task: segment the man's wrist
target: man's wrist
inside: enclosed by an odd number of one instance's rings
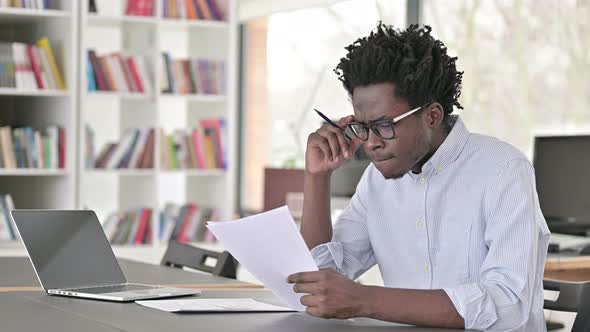
[[[358,284],[359,288],[359,301],[357,317],[373,317],[375,310],[374,306],[376,293],[375,295],[376,286],[369,286]]]
[[[332,171],[318,172],[310,172],[309,170],[305,169],[305,175],[306,177],[322,179],[328,179],[331,177]]]
[[[304,175],[305,179],[305,183],[310,185],[317,186],[329,186],[331,178],[331,172],[315,173],[310,173],[310,172],[306,170]]]

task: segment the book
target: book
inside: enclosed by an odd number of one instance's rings
[[[96,83],[94,70],[90,59],[90,56],[87,56],[86,62],[86,70],[88,87],[88,91],[96,91],[97,89],[97,85]]]
[[[31,67],[33,72],[36,84],[36,86],[40,89],[46,89],[46,87],[42,78],[42,75],[41,64],[37,55],[35,51],[35,46],[31,45],[27,45],[26,47],[27,49],[27,53],[30,60]]]
[[[33,70],[27,54],[27,45],[23,43],[16,42],[12,44],[13,59],[15,68],[15,87],[18,89],[33,90],[37,90]]]
[[[223,15],[220,10],[215,0],[206,0],[207,4],[208,7],[214,20],[222,20],[224,19]]]
[[[89,13],[98,13],[98,9],[95,0],[89,0],[88,7]]]
[[[150,128],[149,131],[147,141],[141,155],[140,160],[136,168],[154,168],[154,159],[155,137],[155,132],[154,128]]]
[[[210,136],[211,142],[213,146],[213,150],[215,161],[216,168],[220,168],[224,169],[228,167],[225,160],[224,145],[225,147],[222,126],[222,119],[201,119],[200,124],[204,131],[206,135]]]
[[[111,91],[117,91],[119,90],[116,83],[115,78],[113,71],[111,67],[107,56],[102,56],[98,58],[100,63],[100,68],[102,68],[105,77],[105,81],[107,88],[106,90]]]
[[[65,84],[59,70],[52,51],[50,43],[47,37],[42,37],[37,43],[41,50],[47,57],[49,64],[52,73],[58,89],[65,90],[66,88]]]
[[[96,83],[98,90],[104,91],[109,89],[108,84],[107,86],[105,74],[102,68],[99,60],[94,50],[89,50],[88,55],[94,76],[94,79]]]
[[[58,168],[63,169],[65,169],[66,161],[66,135],[65,128],[63,127],[59,127],[57,128],[58,132],[58,144],[57,148],[58,154]]]
[[[207,168],[207,163],[206,161],[204,148],[202,134],[202,130],[199,128],[193,130],[192,136],[193,146],[194,152],[197,158],[197,168],[203,169]]]
[[[5,213],[2,211],[0,214],[0,240],[13,240],[13,233],[9,219],[7,219]],[[2,199],[1,196],[0,199]],[[3,206],[2,209],[4,209]]]
[[[208,5],[206,0],[196,0],[196,5],[199,9],[202,15],[202,19],[209,20],[213,19],[213,15]]]
[[[143,80],[137,67],[136,61],[133,57],[129,57],[125,60],[129,70],[129,71],[134,82],[135,87],[137,88],[134,90],[140,93],[144,93],[145,91],[143,84]]]
[[[41,67],[43,74],[43,78],[44,76],[47,81],[48,90],[49,89],[54,90],[58,90],[58,86],[52,71],[51,68],[48,56],[47,55],[39,46],[35,47],[35,51],[38,56],[39,60],[40,58]]]
[[[5,240],[18,240],[18,233],[16,230],[16,226],[13,221],[10,215],[10,211],[15,208],[12,198],[10,194],[0,195],[0,239]]]
[[[152,16],[153,12],[154,0],[127,0],[127,6],[125,12],[126,15],[137,16]]]

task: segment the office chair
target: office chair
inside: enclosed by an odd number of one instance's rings
[[[216,276],[236,279],[236,275],[237,263],[228,251],[218,252],[212,251],[181,243],[174,241],[170,241],[161,262],[162,265],[179,268],[188,267],[196,270],[210,273]],[[215,266],[205,264],[208,258],[216,259]]]
[[[571,332],[585,332],[590,331],[590,282],[573,282],[544,279],[543,284],[545,290],[555,291],[559,291],[558,298],[554,301],[545,299],[544,304],[544,309],[551,310],[569,312],[577,312],[577,314]]]

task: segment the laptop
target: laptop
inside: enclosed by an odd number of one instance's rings
[[[96,214],[89,210],[12,210],[11,215],[42,287],[48,294],[112,301],[123,302],[147,299],[164,298],[200,294],[199,290],[174,288],[151,285],[128,283],[116,259]]]

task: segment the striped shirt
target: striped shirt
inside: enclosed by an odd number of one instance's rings
[[[312,248],[312,255],[320,268],[333,268],[352,279],[356,279],[375,264],[379,266],[385,287],[412,289],[440,289],[444,290],[465,322],[466,329],[493,331],[546,331],[543,310],[543,273],[550,233],[540,209],[535,186],[533,167],[523,154],[510,145],[490,137],[469,132],[459,117],[446,139],[422,169],[421,175],[409,172],[399,179],[385,179],[372,163],[365,171],[350,204],[335,223],[331,242]]]

